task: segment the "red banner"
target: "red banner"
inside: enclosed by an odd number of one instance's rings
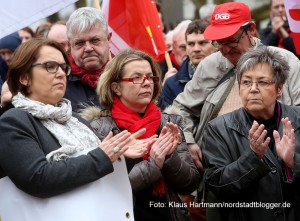
[[[288,19],[289,25],[292,32],[291,36],[292,36],[294,44],[296,49],[296,52],[299,56],[300,54],[300,1],[298,0],[284,0],[284,1],[286,12]]]
[[[104,11],[107,17],[109,27],[112,34],[111,50],[115,55],[120,50],[128,48],[132,48],[144,51],[150,54],[158,61],[163,60],[166,49],[162,29],[155,2],[154,0],[103,0],[102,10]]]

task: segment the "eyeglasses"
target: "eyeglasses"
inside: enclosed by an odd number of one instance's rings
[[[67,76],[69,76],[71,72],[71,68],[70,65],[69,65],[65,63],[60,64],[54,61],[45,61],[47,62],[37,63],[32,63],[31,66],[32,67],[39,65],[43,65],[47,71],[47,72],[52,73],[56,73],[58,70],[60,66],[63,71],[64,71]]]
[[[157,76],[136,76],[138,77],[130,78],[121,78],[117,80],[120,82],[132,82],[134,84],[143,84],[147,79],[150,83],[151,84],[157,84],[159,81],[159,77]]]
[[[258,88],[267,88],[271,85],[275,83],[275,80],[262,80],[255,82],[253,82],[249,80],[241,80],[240,83],[241,88],[245,88],[244,89],[252,87],[253,84],[255,83]]]
[[[212,45],[218,49],[220,49],[224,47],[225,46],[232,48],[237,47],[237,46],[239,43],[243,35],[243,34],[246,30],[247,29],[243,29],[243,31],[241,33],[236,39],[232,40],[231,41],[231,42],[226,43],[222,43],[217,41],[213,41],[212,44]]]

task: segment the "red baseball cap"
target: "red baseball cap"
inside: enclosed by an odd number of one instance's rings
[[[251,21],[251,15],[249,7],[245,4],[240,2],[227,2],[229,3],[220,4],[216,6],[212,14],[211,20],[211,24],[208,26],[204,32],[204,38],[210,40],[217,40],[226,38],[231,36],[237,32],[241,27]]]

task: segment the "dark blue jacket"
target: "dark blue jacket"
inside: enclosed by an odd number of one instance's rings
[[[8,66],[4,60],[0,57],[0,75],[2,83],[5,81],[6,81],[7,74],[8,70]]]
[[[1,91],[0,89],[0,96],[1,94],[3,82],[1,76],[0,77],[0,87]]]
[[[183,92],[185,86],[187,82],[191,80],[191,79],[188,72],[188,66],[190,59],[188,58],[186,59],[185,59],[177,73],[171,77],[167,79],[163,87],[162,91],[162,95],[160,99],[162,99],[162,101],[160,107],[163,109],[168,106],[172,104],[174,99],[176,98],[179,93]]]
[[[73,111],[77,112],[81,109],[82,109],[86,106],[96,106],[100,107],[100,103],[98,97],[96,93],[95,88],[91,88],[91,87],[82,83],[80,78],[79,77],[74,75],[70,75],[68,79],[66,91],[64,97],[71,101],[72,109]]]

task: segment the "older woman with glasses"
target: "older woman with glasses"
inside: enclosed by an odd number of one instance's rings
[[[145,152],[148,140],[140,141],[134,139],[144,133],[145,129],[135,131],[133,135],[126,130],[114,136],[108,131],[101,142],[88,125],[78,114],[72,113],[70,101],[63,98],[66,88],[66,79],[71,70],[67,55],[62,45],[54,41],[46,39],[33,39],[21,45],[16,51],[8,73],[8,86],[13,96],[12,103],[14,107],[3,114],[0,119],[0,219],[5,220],[87,220],[91,221],[102,220],[133,220],[133,211],[130,185],[123,155],[127,153],[129,157],[141,157]],[[122,190],[122,194],[115,193]],[[14,212],[17,207],[19,212]],[[130,145],[131,150],[127,151]],[[139,147],[134,149],[134,145]]]
[[[290,107],[276,100],[282,95],[284,84],[288,76],[289,67],[287,61],[276,52],[265,47],[261,47],[245,53],[238,62],[236,69],[240,95],[243,107],[235,111],[216,118],[209,123],[204,134],[202,143],[206,167],[205,176],[206,185],[224,205],[221,209],[221,220],[280,220],[300,220],[299,180],[300,176],[300,117],[300,107]]]
[[[188,194],[194,191],[199,184],[200,176],[191,158],[181,129],[183,124],[182,118],[173,111],[173,114],[161,113],[157,107],[155,102],[161,90],[160,70],[156,62],[147,54],[143,52],[130,49],[121,52],[114,57],[107,65],[99,80],[97,91],[103,110],[100,111],[94,107],[86,109],[83,114],[87,120],[91,122],[92,127],[98,131],[98,135],[101,140],[111,129],[116,135],[122,131],[127,130],[132,133],[146,127],[146,133],[141,137],[146,139],[154,135],[158,135],[158,138],[151,145],[148,152],[142,157],[136,160],[126,159],[129,175],[130,182],[132,187],[135,199],[134,210],[134,217],[136,221],[169,220],[185,220],[189,218],[186,205],[179,200],[177,193]]]

